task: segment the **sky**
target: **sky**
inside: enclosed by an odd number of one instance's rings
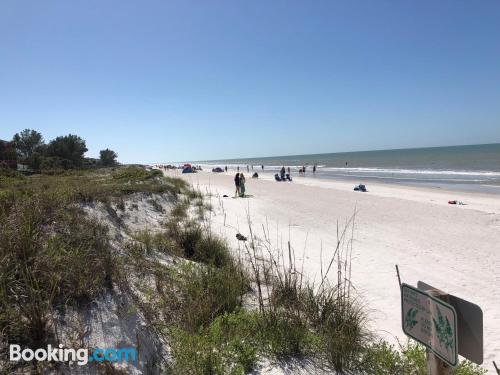
[[[500,2],[496,0],[350,1],[272,1],[62,0],[1,0],[0,5],[0,139],[10,139],[14,133],[26,128],[39,130],[47,141],[63,134],[76,134],[87,140],[88,156],[96,157],[100,150],[108,147],[116,151],[122,163],[182,161],[433,146],[490,143],[500,142]]]

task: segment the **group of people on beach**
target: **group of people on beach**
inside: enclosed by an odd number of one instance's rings
[[[246,182],[244,174],[240,172],[240,166],[237,166],[237,172],[234,178],[235,188],[236,188],[235,193],[235,197],[245,197],[245,182]],[[283,166],[280,170],[280,174],[275,176],[279,176],[281,181],[287,180],[291,181],[291,168]],[[305,175],[307,166],[305,165],[299,169],[299,175]],[[313,173],[315,173],[317,169],[317,165],[315,163],[312,168]],[[249,173],[250,170],[250,166],[247,164],[246,168]],[[228,169],[226,165],[224,169],[227,172]],[[254,177],[259,177],[255,172]],[[253,171],[254,167],[252,164],[251,168]],[[261,168],[264,169],[264,165],[261,165]]]
[[[253,172],[254,168],[254,165],[248,165],[246,166],[247,172],[250,172],[250,167]],[[227,164],[224,168],[227,173],[228,169]],[[238,164],[237,169],[238,173],[240,171],[240,167]],[[261,165],[261,169],[264,170],[264,165]]]
[[[299,176],[304,176],[306,172],[307,165],[305,165],[301,168],[299,168]],[[318,164],[314,164],[312,169],[314,174],[316,173],[317,165]]]
[[[291,176],[291,169],[289,166],[285,169],[284,165],[280,170],[281,179],[282,178],[284,178],[286,173]],[[307,165],[305,165],[298,169],[299,175],[300,176],[304,176],[306,172]],[[246,165],[247,172],[250,172],[250,168],[253,172],[255,166],[251,165]],[[312,168],[312,171],[315,175],[317,168],[317,164],[314,164]],[[236,176],[240,175],[243,176],[243,174],[238,172],[241,172],[240,171],[240,167],[239,164],[236,168],[238,173],[237,174]],[[225,172],[229,171],[228,170],[227,164],[224,168]],[[264,170],[264,165],[261,165],[261,169]],[[237,179],[235,176],[235,183]]]
[[[245,181],[246,181],[243,173],[236,173],[235,177],[234,178],[235,186],[236,188],[235,197],[244,197],[245,195]]]

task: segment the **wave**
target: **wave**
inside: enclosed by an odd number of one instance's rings
[[[216,164],[210,163],[212,164],[199,164],[195,163],[195,165],[199,165],[205,168],[223,167],[226,166],[233,169],[239,166],[241,170],[246,168],[247,164],[228,164],[222,163]],[[265,169],[275,170],[280,169],[284,166],[286,168],[290,167],[293,170],[297,170],[303,167],[303,165],[290,165],[286,164],[278,165],[268,165],[264,164]],[[248,164],[250,168],[253,165],[254,169],[261,169],[262,164]],[[313,166],[310,164],[306,164],[307,170],[312,170]],[[326,167],[323,165],[317,165],[318,169]]]
[[[483,183],[490,182],[490,179],[452,179],[442,178],[422,179],[418,179],[413,177],[391,176],[379,176],[373,175],[369,176],[365,175],[349,174],[336,174],[335,177],[357,178],[362,179],[366,178],[389,181],[391,180],[398,181],[410,181],[429,182],[440,183],[438,182],[447,183]]]
[[[464,176],[475,176],[496,177],[500,177],[500,172],[494,171],[472,171],[450,170],[417,169],[402,169],[380,168],[345,168],[327,167],[322,169],[319,171],[332,172],[349,172],[358,173],[363,172],[367,173],[388,174],[402,174],[435,175],[441,175]]]
[[[481,170],[477,171],[467,170],[450,170],[428,169],[389,168],[355,167],[327,167],[323,165],[318,165],[317,168],[318,173],[326,173],[351,175],[357,173],[363,173],[391,175],[429,175],[452,176],[490,177],[500,177],[500,171],[489,171]],[[218,166],[222,167],[226,166],[231,169],[236,169],[239,165],[240,169],[246,169],[246,164],[211,164],[201,164],[202,167],[207,168],[212,168]],[[264,165],[266,170],[279,170],[283,165]],[[302,165],[286,165],[286,167],[296,171],[302,167]],[[254,164],[254,169],[258,170],[261,168],[261,164]],[[312,170],[312,166],[308,164],[307,170]]]

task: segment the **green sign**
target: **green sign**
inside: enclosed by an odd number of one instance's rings
[[[428,348],[436,355],[451,366],[456,366],[458,362],[457,314],[455,310],[452,306],[437,298],[431,296],[425,292],[404,283],[401,289],[402,317],[402,325],[404,333],[422,344]]]

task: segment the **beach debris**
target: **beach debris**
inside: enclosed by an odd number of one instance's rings
[[[212,169],[212,172],[217,173],[221,173],[225,171],[220,167],[216,167]]]
[[[238,234],[237,232],[236,237],[239,241],[246,241],[247,239],[246,237],[239,233]]]
[[[363,184],[359,184],[354,187],[354,191],[368,192],[367,191],[366,186]]]
[[[223,197],[225,197],[225,198],[229,196],[226,194],[224,194]]]
[[[467,204],[462,201],[452,200],[451,200],[447,202],[449,203],[447,204],[456,205],[465,205]]]
[[[258,178],[259,176],[257,172],[255,172],[252,176],[252,178]]]

